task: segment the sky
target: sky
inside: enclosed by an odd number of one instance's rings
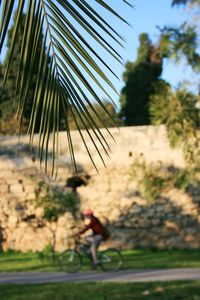
[[[112,5],[132,26],[132,27],[122,24],[119,20],[108,15],[106,16],[112,24],[126,40],[125,49],[117,49],[122,56],[124,61],[122,66],[102,53],[102,56],[105,55],[105,60],[110,63],[111,67],[119,78],[119,80],[112,76],[108,75],[115,86],[119,94],[124,84],[122,79],[122,75],[125,69],[125,63],[128,61],[135,61],[137,56],[137,51],[139,44],[139,35],[144,32],[149,34],[150,39],[155,43],[158,38],[159,32],[156,26],[162,27],[166,25],[178,26],[188,19],[188,15],[183,8],[177,7],[171,7],[172,0],[128,0],[133,4],[135,8],[131,9],[120,0],[110,0]],[[183,65],[178,65],[168,61],[164,61],[164,64],[162,78],[166,80],[175,88],[179,82],[185,79],[192,79],[192,73],[190,68]],[[119,109],[119,95],[110,90],[109,93],[113,99]],[[100,98],[106,98],[104,94],[97,87],[97,92]],[[5,47],[1,59],[2,60],[5,55]],[[87,0],[90,2],[94,0]]]

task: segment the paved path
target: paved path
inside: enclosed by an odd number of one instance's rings
[[[24,273],[26,272],[12,273],[0,273],[0,283],[14,283],[18,284],[27,283],[25,284],[60,282],[90,282],[94,281],[109,282],[143,282],[162,281],[185,280],[200,280],[200,269],[170,269],[166,270],[123,270],[113,273],[109,272],[95,271],[81,272],[73,274],[68,274],[61,272],[32,272]]]

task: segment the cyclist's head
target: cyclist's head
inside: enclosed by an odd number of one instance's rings
[[[93,216],[94,212],[93,214],[93,210],[89,209],[87,209],[81,212],[83,216],[89,217]]]

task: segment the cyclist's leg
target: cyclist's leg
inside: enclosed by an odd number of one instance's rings
[[[91,244],[93,239],[93,234],[89,234],[91,235],[88,235],[84,237],[84,241],[87,243],[85,244],[89,243],[87,244]]]
[[[91,245],[91,252],[93,260],[93,264],[96,265],[98,264],[97,257],[97,250],[100,245],[102,241],[103,240],[101,235],[93,235],[93,237]]]

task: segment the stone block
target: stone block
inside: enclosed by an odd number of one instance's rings
[[[185,236],[184,237],[184,241],[186,242],[190,242],[188,243],[192,242],[195,242],[196,240],[196,236],[192,235],[193,234],[189,234]]]
[[[180,232],[180,228],[175,222],[169,221],[165,221],[165,225],[167,229],[174,231],[178,233]]]
[[[13,160],[8,158],[9,157],[3,156],[5,157],[1,156],[0,163],[1,167],[0,178],[3,178],[7,172],[8,173],[10,174],[10,171],[14,169],[15,169],[15,164]]]
[[[126,197],[122,197],[120,200],[120,207],[121,209],[128,208],[132,206],[132,201],[133,203],[132,199],[130,199]]]
[[[12,175],[9,179],[8,177],[6,181],[8,185],[15,185],[22,184],[20,183],[18,178],[14,178],[16,177]]]
[[[11,215],[10,217],[9,215],[8,222],[8,226],[11,228],[15,227],[18,221],[18,217],[13,215]]]
[[[37,207],[35,210],[35,214],[36,218],[41,219],[43,217],[44,213],[44,209],[40,207]]]
[[[66,217],[62,216],[58,218],[58,222],[57,222],[59,227],[65,227],[66,225]]]
[[[28,223],[26,222],[20,222],[18,226],[18,227],[23,228],[24,228],[28,227]]]
[[[9,189],[10,193],[14,194],[18,194],[16,195],[21,194],[23,193],[23,186],[20,184],[12,184],[14,185],[10,185]]]
[[[6,195],[4,194],[8,193],[8,189],[9,191],[8,186],[7,184],[1,184],[0,187],[0,194]]]
[[[65,228],[61,227],[57,227],[56,234],[56,241],[60,241],[65,240],[68,234],[67,233]]]
[[[51,230],[55,232],[57,228],[57,223],[55,222],[51,222],[50,225]]]
[[[26,196],[26,200],[33,200],[37,197],[36,196],[34,192],[30,193],[27,193]]]
[[[35,192],[35,186],[33,185],[28,185],[24,184],[24,189],[27,194],[31,194]]]
[[[134,204],[130,209],[129,213],[133,214],[137,214],[140,215],[142,211],[142,207],[140,205]]]

